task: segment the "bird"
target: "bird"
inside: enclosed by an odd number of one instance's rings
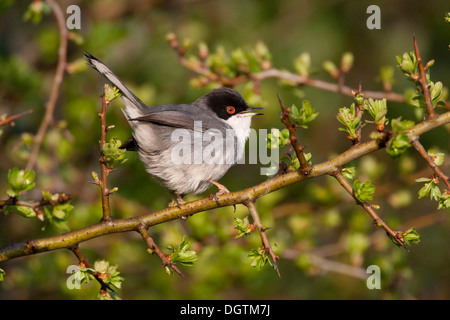
[[[214,89],[191,103],[185,104],[167,104],[155,106],[147,106],[133,93],[115,73],[102,62],[89,53],[83,52],[89,65],[111,82],[121,93],[121,98],[125,106],[122,111],[132,130],[132,137],[123,143],[120,148],[130,151],[136,151],[147,172],[163,185],[177,196],[178,205],[186,203],[181,196],[188,194],[200,194],[215,184],[219,190],[214,196],[217,202],[217,197],[230,191],[217,181],[234,165],[243,157],[246,141],[249,137],[251,129],[251,121],[254,116],[263,114],[255,111],[263,109],[256,107],[250,107],[239,92],[233,89],[225,87]]]

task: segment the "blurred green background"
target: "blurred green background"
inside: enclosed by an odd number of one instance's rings
[[[447,212],[436,212],[437,204],[427,199],[416,200],[420,186],[413,179],[432,174],[412,150],[393,161],[383,150],[355,161],[359,180],[371,180],[377,186],[374,203],[381,205],[380,214],[394,229],[403,230],[415,225],[421,236],[421,243],[412,247],[409,253],[391,243],[381,230],[374,228],[371,219],[331,178],[323,177],[285,188],[259,199],[257,206],[278,255],[281,278],[269,266],[260,271],[253,269],[246,254],[261,244],[258,234],[234,240],[233,218],[249,215],[245,207],[225,208],[197,214],[187,220],[170,222],[150,228],[150,234],[162,249],[179,243],[185,235],[200,258],[193,267],[180,267],[186,278],[166,274],[157,258],[147,253],[145,244],[137,233],[115,234],[82,243],[80,247],[92,263],[99,258],[118,265],[125,282],[118,295],[125,299],[448,299],[450,295],[449,253],[450,225]],[[81,30],[73,30],[84,40],[80,43],[69,42],[67,62],[76,64],[85,50],[105,62],[148,105],[191,102],[210,89],[191,87],[190,80],[195,74],[181,66],[165,38],[167,33],[174,32],[180,40],[190,38],[194,54],[199,42],[205,42],[212,52],[222,45],[228,53],[236,47],[251,51],[260,40],[270,49],[273,67],[294,72],[293,61],[301,52],[310,52],[312,59],[313,78],[335,81],[322,70],[322,62],[328,59],[338,63],[346,50],[355,54],[354,66],[345,79],[346,85],[356,88],[360,82],[365,90],[383,90],[378,76],[381,66],[396,66],[395,56],[413,50],[411,35],[415,34],[424,60],[437,60],[431,71],[432,80],[449,84],[449,60],[450,26],[444,22],[448,1],[240,1],[181,0],[177,1],[100,0],[96,1],[59,1],[63,11],[73,3],[81,8]],[[14,114],[31,109],[33,113],[17,120],[14,127],[5,126],[0,141],[0,198],[6,198],[8,168],[25,166],[29,151],[30,135],[35,134],[43,116],[57,63],[58,31],[52,12],[45,14],[39,24],[23,20],[30,1],[9,1],[0,2],[0,114]],[[79,67],[79,71],[65,76],[52,125],[46,137],[37,165],[37,187],[27,196],[39,198],[41,189],[72,194],[74,209],[69,219],[69,227],[74,230],[96,222],[102,217],[98,188],[91,184],[91,171],[98,170],[99,113],[104,79],[88,67]],[[312,163],[319,163],[347,149],[350,144],[336,119],[337,109],[351,104],[352,98],[310,87],[293,88],[270,78],[262,83],[261,99],[266,115],[254,120],[253,128],[282,128],[276,94],[280,93],[286,105],[299,105],[304,97],[321,113],[308,130],[300,130],[299,137],[312,155]],[[78,262],[70,251],[58,251],[8,261],[0,265],[7,272],[5,281],[0,282],[0,299],[93,299],[100,286],[93,280],[81,290],[68,290],[66,268]],[[119,186],[119,191],[111,197],[113,215],[118,218],[139,215],[166,207],[172,198],[170,193],[152,180],[134,154],[129,153],[127,162],[110,175],[110,186]],[[39,220],[0,214],[0,245],[62,233],[61,229],[50,225],[42,231],[43,224]],[[241,165],[232,168],[220,181],[233,191],[245,188],[265,180],[259,173],[261,165]],[[107,122],[117,125],[109,134],[124,141],[131,133],[119,110],[122,104],[119,100],[110,106]],[[438,128],[420,138],[426,148],[436,147],[448,153],[449,141],[448,128]],[[366,268],[373,263],[381,267],[382,285],[381,290],[368,290]],[[381,8],[381,30],[368,30],[366,7],[375,3]],[[415,111],[405,104],[389,103],[389,118],[401,116],[417,121]],[[412,85],[395,69],[393,91],[401,93]],[[235,89],[246,91],[245,83]]]

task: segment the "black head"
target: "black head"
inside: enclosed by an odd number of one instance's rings
[[[224,87],[224,88],[215,89],[206,95],[205,94],[206,103],[207,107],[217,114],[218,117],[224,120],[226,120],[235,115],[254,110],[254,108],[250,108],[247,104],[243,98],[240,93],[232,89]]]

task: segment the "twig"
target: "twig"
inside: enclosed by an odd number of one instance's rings
[[[450,186],[449,177],[445,175],[442,171],[435,163],[432,158],[427,152],[419,140],[418,137],[414,137],[411,139],[411,143],[421,156],[427,163],[433,171],[441,180],[446,186],[447,190],[449,190],[450,192]]]
[[[7,124],[12,123],[19,118],[20,118],[25,115],[33,112],[33,110],[30,110],[23,112],[6,118],[2,120],[0,120],[0,126],[2,126]]]
[[[90,264],[88,260],[81,251],[77,244],[77,246],[70,248],[69,248],[75,255],[78,258],[79,262],[85,266],[90,269],[94,269]],[[107,289],[114,292],[114,290],[107,284],[101,279],[101,273],[97,271],[93,273],[94,278],[100,283],[101,287],[101,291],[106,291],[106,289]]]
[[[354,197],[354,193],[353,187],[351,185],[341,172],[340,170],[339,170],[331,174],[351,196],[355,198],[357,204],[361,206],[371,216],[374,221],[374,225],[382,227],[388,235],[398,241],[402,247],[407,248],[402,236],[399,232],[392,230],[379,216],[372,207],[372,206],[365,202],[361,202]]]
[[[58,97],[66,66],[67,46],[68,41],[67,36],[68,31],[67,30],[65,16],[58,3],[54,0],[47,0],[47,2],[52,9],[58,24],[59,32],[59,38],[60,42],[58,52],[58,62],[52,87],[49,99],[46,105],[46,109],[45,114],[34,140],[34,144],[26,168],[27,170],[31,170],[35,167],[41,146],[44,137],[49,126],[53,119],[53,115]]]
[[[356,145],[332,159],[315,165],[311,167],[309,175],[305,175],[297,170],[269,179],[249,188],[219,196],[219,202],[208,197],[187,203],[180,208],[176,206],[158,211],[129,218],[102,221],[84,228],[59,235],[10,244],[0,248],[0,262],[23,256],[72,247],[94,238],[120,232],[136,231],[139,224],[141,223],[149,227],[177,219],[181,216],[192,215],[196,213],[220,207],[241,204],[249,200],[253,201],[267,194],[293,184],[309,179],[325,175],[330,175],[346,164],[372,152],[385,148],[386,144],[375,140],[370,141]],[[446,112],[431,120],[425,120],[411,128],[408,132],[413,136],[417,136],[450,122],[450,112]]]
[[[363,125],[360,125],[356,131],[357,135],[357,137],[356,139],[352,139],[352,143],[355,144],[357,144],[361,142],[361,134]],[[363,105],[359,105],[357,102],[355,107],[356,109],[356,113],[355,118],[361,118],[364,111],[364,109]],[[363,93],[362,92],[362,87],[361,83],[360,83],[357,91],[353,92],[353,95],[355,99],[359,94]]]
[[[282,100],[278,94],[278,98],[282,112],[281,113],[281,121],[286,127],[289,131],[289,136],[290,142],[295,151],[300,163],[300,170],[307,175],[308,171],[309,165],[303,153],[304,147],[299,144],[296,134],[295,129],[291,122],[289,118],[289,113],[285,107]]]
[[[41,200],[37,201],[29,201],[19,200],[16,198],[9,198],[5,200],[0,200],[0,209],[1,209],[5,206],[11,205],[24,206],[30,207],[34,209],[42,206],[51,205],[53,206],[58,203],[64,203],[70,200],[71,199],[70,195],[68,195],[64,193],[59,193],[61,194],[55,194],[59,196],[58,197],[56,201],[52,202],[42,198]]]
[[[106,95],[103,93],[102,100],[102,109],[100,114],[99,112],[99,116],[101,120],[101,136],[99,141],[100,151],[100,156],[99,160],[101,168],[100,176],[100,181],[97,182],[101,190],[102,208],[103,215],[102,220],[110,220],[112,219],[109,200],[109,196],[111,192],[108,187],[108,176],[112,169],[108,167],[103,151],[103,147],[106,142],[106,135],[108,128],[106,122],[106,109],[110,102],[106,99]]]
[[[148,233],[148,227],[141,223],[137,225],[137,230],[147,244],[149,249],[159,257],[159,258],[163,263],[162,268],[168,267],[173,270],[182,277],[184,277],[184,276],[167,255],[160,250],[154,241],[150,236]]]
[[[233,87],[245,81],[252,81],[259,83],[263,80],[273,78],[285,80],[297,86],[301,86],[305,85],[323,90],[340,93],[348,96],[352,96],[355,89],[343,84],[343,79],[337,83],[328,82],[323,80],[313,79],[309,77],[278,69],[273,67],[259,72],[242,74],[232,78],[217,74],[210,70],[206,64],[203,56],[199,64],[194,61],[186,58],[186,50],[180,47],[175,35],[171,35],[168,40],[169,43],[176,53],[179,63],[188,69],[206,78],[207,82],[211,81],[220,83],[224,86]],[[404,103],[406,100],[403,94],[392,92],[370,91],[364,91],[365,98],[381,99],[385,98],[389,101]],[[448,109],[450,106],[446,105]]]
[[[265,231],[267,228],[263,226],[261,219],[257,210],[254,202],[250,200],[248,200],[244,202],[244,204],[248,208],[253,220],[254,224],[256,227],[258,231],[262,241],[265,252],[269,253],[273,263],[273,265],[279,277],[281,277],[278,267],[276,262],[279,258],[274,252],[270,244],[269,240]]]
[[[416,40],[415,35],[413,37],[414,49],[418,65],[419,71],[419,78],[415,81],[418,81],[420,84],[422,88],[422,92],[424,96],[426,107],[428,115],[428,119],[431,119],[437,116],[436,112],[435,112],[431,97],[430,89],[427,82],[426,75],[426,71],[421,57],[419,51]]]

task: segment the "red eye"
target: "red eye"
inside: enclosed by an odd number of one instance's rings
[[[236,113],[235,112],[235,108],[232,106],[227,106],[226,109],[227,113],[232,114]]]

